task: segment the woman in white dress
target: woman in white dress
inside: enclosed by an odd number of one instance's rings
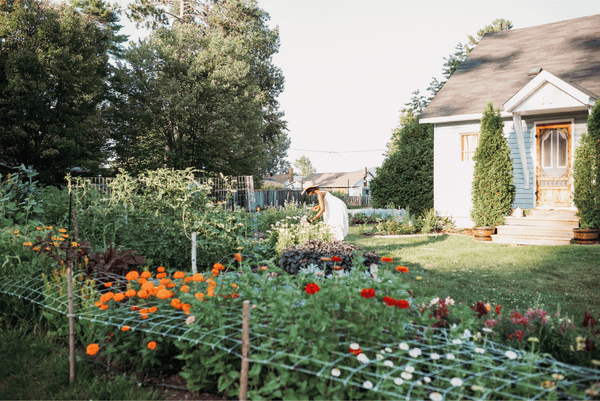
[[[320,189],[313,181],[308,181],[303,184],[303,189],[302,194],[306,193],[309,195],[316,194],[319,202],[317,215],[308,222],[312,222],[322,216],[325,224],[329,226],[332,232],[334,233],[337,240],[343,240],[348,233],[348,213],[347,208],[344,202],[327,191]]]

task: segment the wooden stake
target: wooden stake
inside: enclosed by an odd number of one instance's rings
[[[191,237],[192,243],[191,259],[192,265],[192,271],[195,275],[197,272],[197,262],[196,258],[197,250],[197,233],[193,232]]]
[[[248,376],[249,370],[249,353],[250,349],[249,328],[250,301],[246,299],[243,303],[242,337],[242,358],[240,382],[240,392],[239,399],[242,401],[246,401],[247,399]]]
[[[69,332],[69,346],[70,376],[70,383],[73,383],[75,379],[75,342],[74,319],[73,287],[73,273],[72,275],[73,267],[73,261],[69,260],[67,263],[67,279],[68,301],[68,310]]]

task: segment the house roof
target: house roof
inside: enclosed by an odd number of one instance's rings
[[[486,34],[439,92],[420,116],[421,122],[429,122],[422,120],[452,116],[481,114],[487,101],[491,100],[496,108],[503,109],[503,104],[536,77],[527,73],[534,68],[542,68],[560,79],[596,96],[600,93],[600,14],[538,26]]]
[[[273,174],[275,175],[267,176],[263,177],[264,181],[274,181],[278,183],[283,185],[285,182],[289,180],[289,174]]]
[[[321,187],[338,188],[347,188],[348,186],[353,187],[362,181],[364,174],[363,170],[358,172],[349,172],[327,173],[317,173],[307,176],[304,181],[313,181],[317,185]]]

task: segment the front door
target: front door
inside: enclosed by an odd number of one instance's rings
[[[547,124],[537,125],[538,158],[537,163],[537,186],[536,190],[537,200],[537,206],[544,208],[562,208],[571,207],[571,150],[571,123],[558,123],[556,124]]]

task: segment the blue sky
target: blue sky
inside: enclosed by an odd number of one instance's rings
[[[258,5],[270,15],[272,27],[279,26],[281,42],[280,52],[274,58],[274,63],[282,69],[286,80],[285,90],[279,99],[287,121],[292,143],[288,159],[291,163],[305,154],[319,172],[356,171],[363,168],[380,166],[383,160],[383,152],[399,119],[399,111],[418,88],[424,94],[433,76],[442,79],[443,58],[453,53],[458,42],[466,43],[468,34],[475,36],[477,31],[497,18],[512,20],[513,29],[517,29],[591,15],[600,14],[600,1],[466,1],[286,0],[258,0]],[[137,37],[145,35],[127,23],[124,33]],[[121,0],[123,6],[127,0]]]

